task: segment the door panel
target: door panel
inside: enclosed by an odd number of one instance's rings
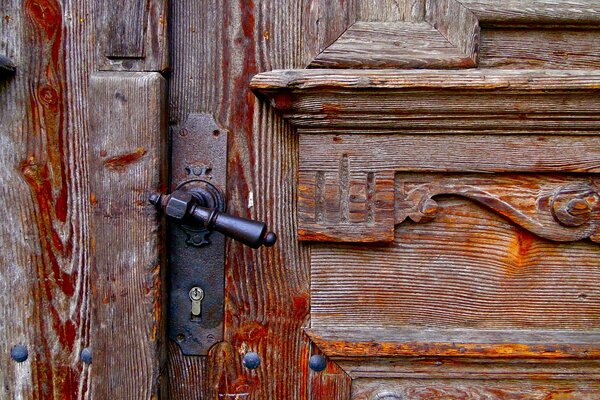
[[[210,5],[184,1],[172,6],[171,134],[176,134],[190,112],[209,112],[229,132],[228,207],[239,215],[265,220],[281,236],[275,248],[252,251],[229,241],[226,268],[225,341],[215,346],[207,358],[182,356],[176,346],[170,346],[168,366],[171,398],[215,398],[233,396],[256,399],[539,398],[597,398],[599,310],[597,279],[598,235],[598,142],[595,59],[597,4],[584,0],[575,2],[535,1],[531,9],[513,2],[412,1],[388,2],[318,0],[302,2],[245,2]],[[309,370],[308,357],[314,354],[324,355],[329,361],[323,373]],[[262,364],[254,371],[240,362],[247,351],[258,352]],[[251,85],[259,99],[245,89]]]

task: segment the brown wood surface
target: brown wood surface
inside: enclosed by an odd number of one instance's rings
[[[318,244],[312,247],[311,278],[311,327],[342,326],[369,329],[379,326],[395,327],[408,326],[516,329],[564,329],[590,330],[600,328],[600,294],[597,282],[600,277],[598,268],[599,246],[590,242],[556,243],[541,239],[513,225],[503,218],[469,201],[449,197],[438,202],[440,208],[435,220],[425,223],[404,222],[397,227],[395,243],[388,246]]]
[[[443,360],[445,357],[465,358],[468,363],[476,360],[483,365],[483,359],[493,359],[497,363],[507,363],[510,359],[516,364],[520,362],[527,363],[534,359],[545,365],[542,360],[584,360],[587,364],[581,364],[592,368],[570,371],[570,373],[585,372],[591,375],[598,375],[598,359],[600,359],[600,347],[597,341],[600,331],[592,330],[577,332],[571,331],[474,329],[470,327],[465,329],[437,329],[421,327],[382,327],[358,325],[351,327],[338,325],[331,327],[313,327],[306,332],[323,353],[332,358],[342,360],[363,359],[347,371],[354,377],[363,376],[374,376],[373,372],[366,374],[362,372],[370,362],[385,363],[384,357],[437,357]],[[489,371],[469,371],[481,375],[494,371],[495,366]],[[560,373],[562,369],[555,365],[552,374]],[[390,366],[387,371],[394,375],[396,367]],[[569,373],[563,364],[562,372]],[[419,371],[415,369],[412,374],[419,375]],[[466,366],[455,363],[456,368]],[[343,361],[340,365],[347,366]],[[578,365],[573,362],[571,366]]]
[[[466,358],[463,354],[455,357],[404,357],[400,356],[378,357],[370,357],[364,354],[353,357],[334,357],[336,362],[352,379],[385,377],[386,378],[438,379],[442,378],[453,379],[480,379],[491,380],[506,379],[523,380],[534,379],[560,380],[581,378],[585,380],[600,380],[599,372],[600,360],[594,359],[545,357],[541,358],[513,357],[491,357],[480,354]],[[504,334],[507,332],[495,332],[495,334]],[[480,332],[474,331],[472,336]]]
[[[480,399],[499,400],[503,399],[522,400],[536,400],[559,399],[594,400],[600,396],[600,386],[593,380],[579,380],[573,379],[561,381],[549,381],[542,379],[531,380],[523,382],[510,379],[499,381],[471,380],[449,380],[445,379],[435,380],[385,379],[387,380],[361,379],[354,382],[351,400],[369,400],[373,399],[390,400],[396,400],[409,399],[414,400],[447,399]]]
[[[98,68],[102,70],[125,71],[154,71],[165,72],[169,67],[168,32],[168,23],[169,4],[168,0],[99,0],[93,2],[96,7],[95,11],[96,35],[98,46]]]
[[[600,46],[600,30],[564,29],[537,29],[539,30],[506,28],[485,30],[481,36],[480,68],[546,69],[600,69],[600,56],[597,51]]]
[[[512,26],[521,26],[529,28],[540,26],[549,26],[557,28],[563,28],[569,26],[597,28],[600,20],[600,6],[596,0],[529,0],[525,2],[520,0],[461,0],[459,2],[475,14],[483,25]]]
[[[90,135],[91,201],[93,208],[92,234],[93,240],[93,268],[91,294],[93,298],[91,343],[94,350],[94,367],[92,371],[92,388],[94,399],[155,399],[161,392],[160,378],[164,351],[165,298],[163,285],[165,258],[163,242],[165,237],[157,212],[147,199],[151,193],[166,190],[166,141],[167,137],[166,82],[159,73],[131,73],[108,72],[94,74],[90,81],[90,96],[95,101],[90,120]]]
[[[332,44],[324,50],[311,62],[310,67],[317,68],[455,68],[466,67],[475,65],[473,56],[465,53],[447,40],[441,33],[426,22],[361,22],[352,25]]]
[[[334,41],[311,61],[310,67],[342,68],[461,68],[476,66],[479,41],[479,26],[477,18],[467,9],[455,0],[433,1],[406,1],[408,2],[388,1],[372,2],[359,0],[355,5],[355,12],[348,22],[355,21]],[[346,10],[353,9],[347,5]]]
[[[444,194],[456,194],[476,201],[539,236],[558,241],[580,240],[589,237],[598,241],[598,187],[593,179],[578,175],[556,176],[536,173],[560,172],[597,173],[600,144],[596,136],[545,137],[539,136],[493,136],[339,135],[313,135],[301,134],[300,139],[300,161],[298,185],[298,231],[300,240],[343,242],[381,242],[394,240],[394,225],[409,217],[414,221],[434,219],[438,206],[431,197]],[[582,199],[580,215],[576,221],[571,221],[567,210],[561,212],[568,202],[577,197],[576,193],[589,193],[589,199]],[[462,172],[456,175],[423,173],[432,172]],[[511,171],[512,175],[492,174]],[[573,193],[558,194],[562,189]],[[515,173],[527,171],[526,177]],[[411,175],[399,172],[419,172]]]
[[[87,76],[91,70],[94,52],[91,26],[86,19],[90,12],[90,2],[71,3],[52,0],[24,1],[7,1],[0,2],[0,53],[9,57],[16,66],[16,73],[0,81],[0,135],[1,195],[0,208],[3,217],[0,239],[0,399],[90,399],[90,368],[79,360],[80,351],[90,344],[89,296],[89,196],[87,160],[87,139],[89,132],[86,123],[88,103],[86,98]],[[29,359],[20,364],[10,359],[10,349],[17,344],[27,346]]]
[[[335,130],[345,133],[401,133],[458,134],[463,133],[486,134],[515,134],[520,133],[557,134],[598,134],[598,105],[596,93],[600,77],[596,72],[580,70],[512,70],[493,69],[448,71],[430,70],[318,70],[274,71],[257,75],[251,83],[255,91],[268,98],[273,106],[281,111],[284,117],[304,133],[330,133]]]
[[[278,68],[298,68],[308,64],[320,46],[310,41],[322,40],[315,36],[305,36],[303,22],[316,21],[319,12],[318,7],[309,7],[307,3],[287,1],[243,2],[202,2],[189,0],[173,2],[171,23],[174,27],[171,44],[173,70],[170,88],[170,118],[175,127],[183,123],[190,112],[209,112],[229,133],[228,210],[233,213],[266,221],[279,237],[276,247],[255,251],[231,241],[227,245],[225,332],[226,341],[212,352],[207,373],[213,385],[204,398],[217,399],[219,394],[251,393],[246,399],[310,399],[307,361],[310,348],[301,328],[308,324],[309,290],[309,269],[308,248],[297,243],[295,201],[298,142],[289,125],[285,124],[266,103],[261,102],[247,89],[252,76],[257,72]],[[171,398],[202,398],[201,369],[202,359],[188,360],[187,375],[173,365],[179,357],[171,348],[169,359],[172,366],[169,378]],[[342,383],[347,384],[346,379],[330,379],[317,389],[325,393],[339,392],[341,397],[328,397],[334,400],[346,400],[343,387],[331,388]],[[240,364],[245,351],[257,351],[262,360],[258,370],[250,371]],[[346,19],[345,13],[334,13],[332,17]],[[186,391],[178,392],[178,387],[187,387]],[[198,385],[192,394],[191,385]],[[254,205],[249,207],[250,195]]]
[[[480,31],[479,22],[476,16],[458,0],[427,0],[425,7],[425,20],[464,55],[465,61],[462,67],[472,67],[477,65],[477,61],[480,36]]]

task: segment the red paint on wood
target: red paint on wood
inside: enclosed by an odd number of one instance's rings
[[[138,161],[147,153],[146,149],[140,147],[134,151],[129,153],[121,154],[104,160],[103,164],[109,169],[122,172],[126,170],[130,165]]]

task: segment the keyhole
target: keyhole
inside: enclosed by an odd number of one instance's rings
[[[194,287],[190,290],[189,295],[191,302],[191,319],[200,319],[202,310],[201,305],[202,301],[204,297],[204,290],[199,287]]]

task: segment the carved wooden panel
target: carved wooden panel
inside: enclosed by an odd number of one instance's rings
[[[298,239],[311,241],[311,326],[305,332],[317,348],[353,379],[350,399],[495,399],[600,398],[599,372],[600,303],[598,259],[600,255],[600,109],[597,101],[599,84],[597,48],[600,38],[598,2],[590,0],[478,1],[462,0],[384,1],[379,7],[368,1],[352,0],[343,20],[348,26],[322,24],[329,35],[308,67],[321,69],[272,71],[255,76],[251,84],[256,93],[269,101],[297,131],[299,136],[298,201]]]

